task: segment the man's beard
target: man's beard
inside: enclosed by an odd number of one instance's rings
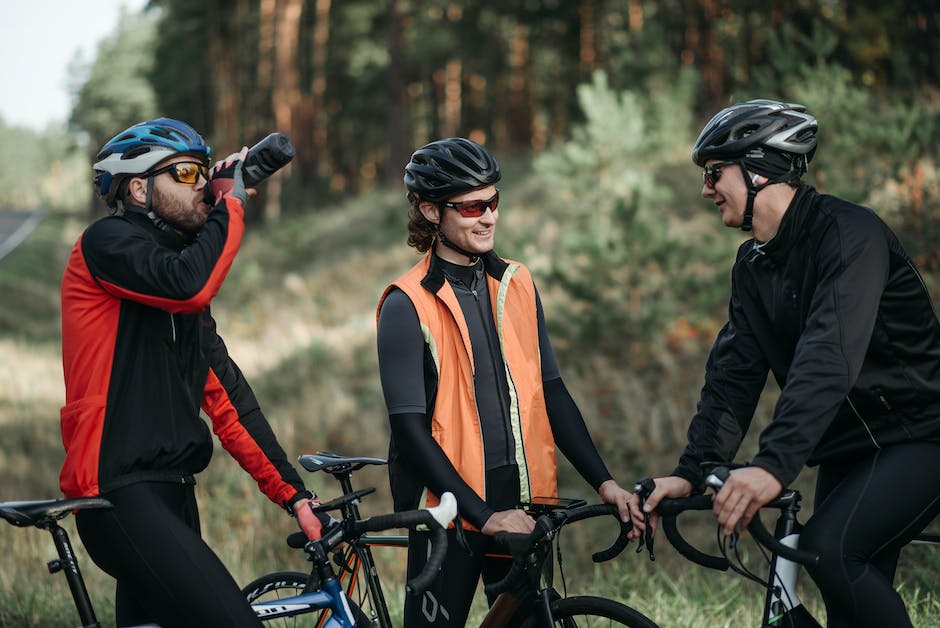
[[[204,225],[206,216],[198,209],[198,202],[190,199],[187,203],[178,198],[167,194],[163,194],[159,189],[153,188],[151,206],[156,214],[169,225],[176,230],[187,233],[195,233]]]

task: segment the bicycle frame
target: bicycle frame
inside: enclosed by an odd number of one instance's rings
[[[802,565],[772,553],[768,573],[767,581],[773,583],[766,591],[763,613],[763,626],[786,625],[777,623],[786,619],[794,626],[813,628],[821,626],[803,605],[796,592],[796,585]],[[786,546],[796,550],[802,526],[797,519],[797,513],[800,507],[800,495],[794,492],[794,498],[787,507],[781,509],[775,526],[774,537]]]
[[[252,608],[259,619],[266,620],[303,614],[316,610],[332,610],[332,616],[323,624],[323,628],[354,628],[356,623],[348,602],[346,593],[334,577],[322,583],[319,590],[304,593],[275,601],[252,604]]]

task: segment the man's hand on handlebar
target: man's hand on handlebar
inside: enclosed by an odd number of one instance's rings
[[[306,535],[309,540],[319,540],[322,536],[323,532],[329,523],[329,516],[314,513],[312,509],[320,505],[320,501],[304,498],[297,501],[293,506],[299,527]]]
[[[505,532],[527,534],[531,533],[535,527],[535,520],[524,511],[520,509],[509,509],[511,510],[498,511],[489,517],[481,530],[483,534],[491,536],[501,532]]]
[[[620,487],[618,483],[611,479],[602,483],[598,489],[599,496],[604,503],[611,504],[617,507],[621,521],[632,523],[632,528],[626,537],[630,540],[638,539],[645,528],[645,518],[639,504],[639,498],[634,494]]]
[[[746,527],[761,507],[778,497],[783,489],[783,485],[769,472],[759,467],[750,466],[732,470],[728,478],[714,499],[713,510],[725,535],[731,535],[736,529]]]
[[[655,534],[661,516],[655,510],[662,499],[667,498],[679,498],[689,496],[692,492],[692,484],[686,479],[676,476],[654,478],[655,488],[651,494],[646,498],[643,508],[644,512],[648,515],[651,528],[651,535]]]

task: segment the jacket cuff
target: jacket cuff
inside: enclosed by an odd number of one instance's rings
[[[294,505],[298,501],[302,499],[316,499],[317,497],[315,493],[307,489],[299,491],[292,497],[284,502],[284,507],[291,516],[295,516]]]

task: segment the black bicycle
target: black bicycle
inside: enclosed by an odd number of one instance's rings
[[[620,522],[616,508],[607,504],[587,505],[581,500],[540,500],[526,506],[526,511],[536,519],[536,529],[529,535],[500,534],[493,537],[500,548],[500,555],[512,555],[514,564],[503,581],[488,586],[487,591],[499,595],[480,626],[497,628],[523,620],[522,625],[531,628],[542,626],[629,626],[635,628],[651,628],[657,625],[637,611],[616,601],[593,596],[560,597],[554,589],[553,559],[560,530],[568,524],[594,517],[611,516],[619,524],[619,536],[611,547],[592,556],[595,562],[609,560],[620,554],[626,546],[630,525]],[[371,549],[384,546],[407,547],[408,536],[363,534],[346,540],[345,552],[335,560],[339,566],[338,578],[348,597],[356,607],[361,626],[390,628],[392,624]],[[348,457],[319,452],[299,457],[300,466],[309,471],[330,473],[340,484],[344,494],[338,501],[342,506],[339,511],[343,521],[358,518],[358,499],[374,489],[353,490],[351,477],[353,472],[371,465],[385,465],[386,461],[378,458]],[[296,571],[281,571],[258,578],[243,589],[253,603],[262,594],[268,599],[280,599],[284,596],[294,596],[305,588],[315,575]],[[295,533],[287,542],[294,547],[304,545],[300,533]],[[304,625],[324,626],[325,614]]]
[[[816,565],[819,556],[797,548],[802,525],[798,519],[802,498],[798,491],[786,488],[780,496],[762,507],[779,511],[772,535],[756,515],[746,528],[757,543],[767,565],[766,575],[759,575],[749,568],[739,550],[738,535],[723,536],[719,527],[718,540],[719,555],[711,555],[696,548],[683,537],[677,525],[677,516],[688,511],[712,510],[714,494],[704,494],[681,498],[661,500],[656,510],[661,516],[661,527],[672,546],[687,559],[705,567],[722,571],[731,570],[762,586],[766,591],[762,615],[762,628],[821,628],[820,624],[804,605],[797,594],[796,584],[803,565]],[[706,473],[706,485],[718,492],[730,473],[729,467],[719,464]],[[653,480],[646,478],[636,485],[635,490],[642,500],[649,496],[654,488]],[[940,534],[921,534],[911,542],[940,545]],[[651,559],[655,559],[652,534],[648,531],[643,540]]]
[[[481,624],[481,628],[499,628],[509,625],[510,619],[516,626],[521,616],[523,628],[605,626],[627,626],[633,628],[656,628],[657,624],[640,612],[617,601],[594,596],[560,597],[554,586],[554,563],[555,547],[560,531],[569,524],[596,517],[612,517],[619,526],[619,535],[609,548],[592,554],[593,562],[601,562],[613,559],[625,549],[629,542],[627,536],[632,524],[620,521],[617,507],[609,504],[584,505],[582,500],[570,504],[562,500],[556,504],[529,504],[526,510],[536,518],[535,529],[529,534],[498,533],[493,537],[496,544],[506,549],[512,557],[512,566],[503,580],[486,586],[485,591],[488,595],[499,594]]]

